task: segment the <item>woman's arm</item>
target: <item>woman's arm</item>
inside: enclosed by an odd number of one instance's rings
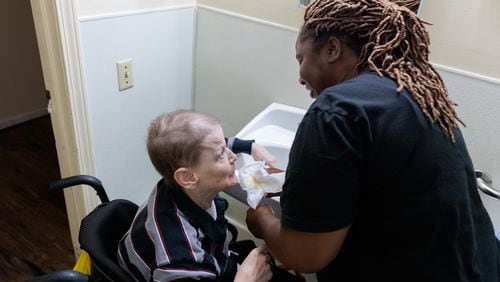
[[[263,239],[268,247],[270,252],[276,259],[292,269],[305,273],[317,272],[327,266],[338,254],[346,236],[350,226],[335,231],[319,233],[304,232],[282,227],[280,219],[275,216],[270,206],[263,205],[247,211],[247,216],[246,220],[249,230],[257,237]]]

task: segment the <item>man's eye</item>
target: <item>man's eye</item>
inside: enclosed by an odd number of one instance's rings
[[[224,147],[221,152],[219,156],[219,158],[224,158],[225,157],[225,153],[226,147]]]

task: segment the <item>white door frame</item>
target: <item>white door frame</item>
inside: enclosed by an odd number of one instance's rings
[[[95,170],[90,135],[88,125],[86,102],[82,76],[83,72],[81,68],[78,20],[75,11],[75,0],[31,0],[32,9],[45,84],[51,95],[51,119],[55,138],[61,177],[83,174],[95,175]],[[87,187],[70,188],[64,191],[67,213],[75,255],[79,254],[78,236],[81,219],[100,202],[93,191]]]

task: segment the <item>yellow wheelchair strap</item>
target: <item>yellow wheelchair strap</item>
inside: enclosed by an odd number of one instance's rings
[[[89,254],[83,250],[81,250],[81,253],[73,269],[73,270],[81,273],[85,275],[90,276],[91,274],[91,260]]]

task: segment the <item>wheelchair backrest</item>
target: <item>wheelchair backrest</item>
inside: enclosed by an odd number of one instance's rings
[[[137,211],[138,207],[135,203],[122,199],[118,199],[109,202],[103,203],[86,216],[82,221],[79,236],[79,240],[82,249],[89,253],[92,261],[93,270],[93,276],[102,276],[112,281],[134,281],[119,265],[117,259],[117,251],[119,241],[129,228]]]

